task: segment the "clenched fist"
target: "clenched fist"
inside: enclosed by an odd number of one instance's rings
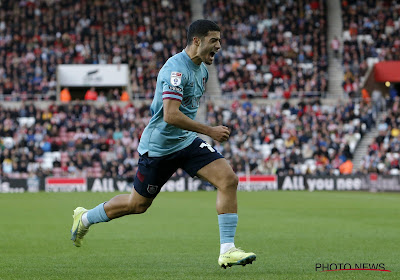
[[[227,140],[229,138],[230,132],[227,126],[217,126],[216,127],[212,127],[209,135],[211,138],[219,142],[223,142]]]

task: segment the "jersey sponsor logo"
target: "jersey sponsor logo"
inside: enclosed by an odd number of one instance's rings
[[[159,187],[155,185],[151,185],[149,184],[147,188],[148,193],[151,194],[155,194],[157,192],[158,188]]]
[[[177,72],[171,72],[170,81],[173,86],[179,86],[181,84],[182,74],[183,73]]]
[[[194,108],[198,108],[200,104],[200,98],[202,97],[191,96],[187,96],[189,97],[184,97],[182,101],[182,105],[185,107],[188,107],[194,109]]]
[[[183,91],[182,88],[173,86],[169,86],[169,90],[171,90],[181,92]]]

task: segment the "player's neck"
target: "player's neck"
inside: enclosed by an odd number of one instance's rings
[[[186,46],[185,51],[188,55],[191,60],[197,65],[200,65],[202,61],[198,54],[197,53],[197,47],[193,44],[189,46]]]

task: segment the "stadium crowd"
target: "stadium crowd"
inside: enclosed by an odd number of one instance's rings
[[[111,64],[128,63],[131,73],[132,91],[137,96],[144,98],[152,98],[155,87],[156,77],[159,69],[171,55],[181,51],[186,44],[186,28],[191,21],[190,2],[181,0],[145,1],[134,0],[106,1],[72,1],[20,0],[22,1],[0,1],[0,95],[5,94],[5,100],[19,100],[54,99],[56,86],[56,68],[58,64]]]
[[[394,0],[346,0],[342,2],[342,15],[344,35],[343,36],[343,48],[342,59],[344,70],[344,75],[343,86],[344,90],[350,97],[360,93],[361,89],[360,87],[364,77],[368,70],[368,60],[383,61],[400,60],[400,4]]]
[[[282,0],[270,1],[251,0],[253,1],[231,0],[213,1],[207,0],[204,5],[204,15],[219,24],[222,29],[222,45],[224,46],[215,58],[222,92],[232,94],[236,97],[253,95],[272,98],[288,98],[294,95],[301,96],[313,96],[316,92],[323,93],[327,91],[327,70],[328,64],[326,35],[326,1],[318,0],[286,1]]]
[[[295,105],[291,105],[287,102],[273,106],[258,105],[254,103],[246,102],[242,104],[234,102],[231,107],[208,105],[208,121],[212,124],[223,123],[229,127],[232,132],[229,141],[221,145],[214,143],[216,149],[222,153],[231,163],[235,171],[239,174],[249,172],[253,174],[277,174],[281,175],[296,174],[318,174],[322,175],[335,174],[348,174],[356,172],[352,167],[353,152],[362,135],[371,129],[375,122],[372,106],[367,103],[350,103],[335,105],[321,105],[319,99],[302,101]]]
[[[400,158],[400,98],[396,97],[393,103],[389,104],[382,117],[382,121],[377,124],[378,131],[378,135],[374,140],[369,147],[368,154],[363,158],[361,166],[361,171],[365,173],[373,172],[381,174],[391,174],[396,175],[400,174],[400,166],[399,162]]]
[[[145,106],[138,108],[129,103],[124,107],[106,105],[98,107],[83,104],[53,105],[45,109],[39,109],[30,104],[24,106],[20,109],[0,109],[1,164],[1,176],[16,178],[34,176],[74,176],[132,178],[136,173],[138,158],[137,148],[140,136],[149,119],[149,107]]]
[[[0,109],[1,169],[1,176],[16,178],[35,176],[75,176],[133,178],[136,172],[138,158],[137,147],[142,132],[150,117],[148,104],[138,108],[130,103],[123,107],[105,104],[97,107],[90,104],[75,104],[53,105],[45,109],[39,109],[28,103],[20,109]],[[248,101],[240,102],[236,101],[229,107],[222,107],[209,103],[207,107],[207,122],[212,125],[224,123],[233,131],[229,141],[221,144],[213,142],[213,146],[225,156],[239,175],[248,172],[255,174],[334,174],[343,173],[340,166],[345,162],[352,159],[352,153],[361,136],[375,123],[370,104],[362,104],[349,103],[336,106],[321,105],[317,98],[294,105],[287,103],[272,105],[258,105]]]
[[[207,105],[207,120],[210,125],[224,124],[231,128],[232,133],[229,141],[221,144],[213,142],[213,146],[225,156],[238,174],[344,174],[353,172],[391,174],[399,174],[400,141],[399,100],[397,92],[391,95],[383,121],[378,124],[379,135],[370,146],[368,154],[363,160],[361,170],[351,170],[352,154],[361,137],[375,125],[378,112],[385,106],[380,92],[374,90],[370,99],[323,107],[318,98],[304,99],[302,97],[327,92],[326,2],[322,0],[283,1],[204,0],[204,14],[221,26],[223,47],[215,58],[218,76],[223,94],[232,95],[237,100],[228,106]],[[56,94],[56,65],[61,64],[82,64],[126,63],[130,66],[132,88],[135,95],[149,99],[153,96],[158,70],[170,56],[182,50],[186,44],[186,29],[191,20],[190,2],[181,0],[175,1],[169,0],[71,1],[22,0],[0,2],[0,96],[4,95],[6,100],[54,99]],[[125,107],[107,104],[106,100],[119,99],[121,93],[111,88],[109,93],[96,92],[97,105],[82,103],[54,105],[42,110],[24,102],[20,109],[0,108],[1,176],[16,178],[34,176],[75,176],[132,178],[136,172],[138,158],[137,147],[142,132],[149,119],[149,106],[136,107],[128,101]],[[368,59],[385,60],[400,60],[400,6],[397,1],[345,0],[341,2],[344,32],[343,43],[344,90],[351,96],[360,91],[360,84],[368,69]],[[300,103],[294,105],[284,101],[271,105],[263,105],[248,101],[248,97],[288,98],[294,95],[301,97]]]

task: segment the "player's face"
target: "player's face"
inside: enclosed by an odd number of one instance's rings
[[[214,57],[221,47],[221,41],[220,32],[216,31],[210,31],[207,36],[206,36],[201,40],[198,51],[199,55],[203,62],[209,65],[213,64]]]

